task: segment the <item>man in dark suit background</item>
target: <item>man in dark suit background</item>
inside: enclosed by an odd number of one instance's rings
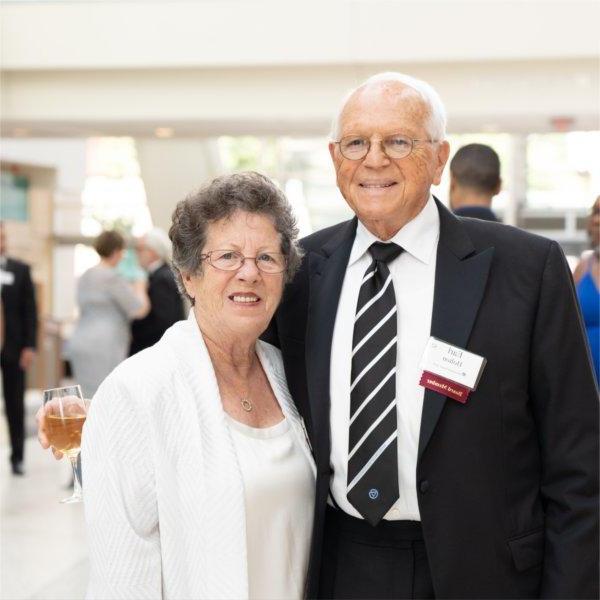
[[[376,76],[349,94],[334,125],[330,150],[341,193],[356,215],[354,219],[315,233],[301,241],[306,254],[296,279],[289,285],[265,339],[281,347],[290,391],[306,422],[317,465],[316,503],[307,592],[310,598],[598,598],[598,401],[570,273],[557,243],[496,223],[455,217],[431,195],[430,186],[438,184],[450,150],[445,138],[445,111],[437,93],[422,81],[394,73]],[[421,359],[430,336],[487,359],[478,385],[464,404],[421,385]]]
[[[148,294],[150,302],[150,311],[147,316],[142,319],[134,320],[131,327],[132,335],[130,350],[130,356],[150,346],[159,340],[167,329],[177,321],[184,318],[183,304],[174,277],[168,264],[171,258],[171,244],[167,234],[159,228],[154,228],[136,241],[136,250],[139,262],[148,274]]]
[[[37,315],[34,289],[28,265],[18,260],[10,258],[6,255],[7,243],[4,224],[0,222],[0,268],[3,329],[3,342],[0,357],[5,410],[8,422],[11,445],[11,460],[12,474],[23,475],[24,443],[25,434],[24,421],[25,372],[31,365],[35,356],[37,323]]]
[[[491,207],[493,198],[499,193],[502,183],[500,175],[500,159],[492,147],[483,144],[473,143],[461,147],[456,153],[450,163],[450,186],[449,195],[450,207],[456,215],[469,217],[492,221],[499,221]]]

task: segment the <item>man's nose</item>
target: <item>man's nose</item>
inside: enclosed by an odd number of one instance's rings
[[[364,166],[375,168],[385,166],[391,161],[384,150],[382,140],[377,139],[371,141],[369,150],[363,161]]]

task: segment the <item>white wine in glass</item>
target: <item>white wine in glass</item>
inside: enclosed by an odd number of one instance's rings
[[[79,385],[65,387],[45,390],[43,394],[45,430],[50,444],[57,450],[66,455],[70,460],[73,472],[74,488],[72,496],[61,501],[63,503],[82,502],[82,491],[77,468],[77,461],[80,450],[82,429],[86,419],[86,405]]]

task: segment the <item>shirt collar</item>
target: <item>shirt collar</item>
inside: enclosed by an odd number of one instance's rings
[[[394,242],[422,263],[429,264],[433,257],[433,253],[439,236],[439,214],[433,196],[430,195],[429,200],[419,214],[398,231],[388,242]],[[350,265],[359,260],[373,243],[381,240],[371,233],[359,219],[357,227],[355,238],[348,264]]]

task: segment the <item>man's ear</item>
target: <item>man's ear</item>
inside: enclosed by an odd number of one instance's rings
[[[451,171],[450,174],[450,181],[449,190],[450,192],[454,192],[456,189],[457,184],[454,176]]]
[[[332,160],[335,166],[336,161],[335,152],[336,145],[334,142],[330,141],[328,145],[329,152]]]
[[[500,178],[499,177],[498,182],[493,191],[493,195],[495,196],[496,195],[501,191],[502,187],[502,179]]]
[[[439,185],[441,181],[442,174],[445,166],[448,160],[450,152],[450,146],[448,140],[441,141],[437,153],[437,166],[436,164],[433,180],[433,185]]]

